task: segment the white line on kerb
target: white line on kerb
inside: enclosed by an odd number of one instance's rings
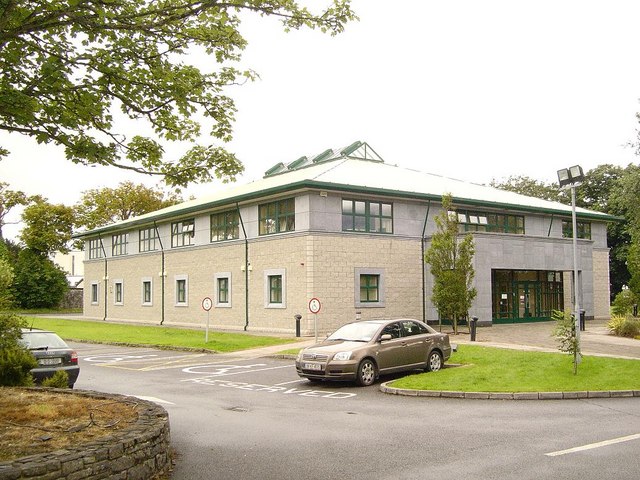
[[[169,401],[158,398],[157,397],[145,396],[133,395],[137,398],[144,400],[150,401],[156,403],[160,403],[170,405],[175,405],[175,404]]]
[[[615,444],[622,443],[635,440],[640,439],[640,434],[636,434],[627,436],[582,446],[564,450],[548,453],[544,455],[552,457],[594,449],[603,447]]]

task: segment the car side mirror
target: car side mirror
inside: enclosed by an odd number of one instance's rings
[[[383,334],[380,338],[380,340],[381,342],[391,340],[392,338],[393,337],[389,334]]]

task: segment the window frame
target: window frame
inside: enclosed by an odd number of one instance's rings
[[[592,234],[591,222],[583,221],[577,221],[576,225],[577,231],[577,238],[580,239],[591,240],[592,238],[591,234]],[[573,237],[573,221],[564,219],[562,221],[562,237],[572,239]]]
[[[93,239],[89,240],[89,259],[98,259],[103,258],[103,251],[100,237],[97,239]]]
[[[270,269],[264,271],[264,304],[265,308],[280,309],[285,309],[287,304],[286,271],[285,269]],[[272,302],[272,290],[271,278],[280,277],[280,285],[279,289],[280,295],[280,302]]]
[[[121,233],[117,234],[112,234],[112,257],[121,256],[127,255],[128,233]]]
[[[240,237],[240,217],[237,210],[229,210],[222,212],[214,213],[210,215],[210,243],[239,239]]]
[[[113,281],[113,293],[114,305],[120,306],[124,305],[124,283],[122,279],[118,279]]]
[[[285,199],[258,205],[258,235],[262,236],[295,231],[295,215],[296,211],[295,204],[295,197],[291,197]],[[269,221],[273,224],[268,225]],[[281,227],[284,223],[284,228]]]
[[[390,235],[394,234],[394,206],[392,202],[388,202],[373,200],[367,200],[348,198],[342,198],[341,206],[342,222],[342,231],[348,232],[381,234]],[[389,213],[385,214],[385,209],[389,209]],[[388,228],[383,227],[388,224]]]
[[[146,277],[141,279],[141,306],[153,306],[153,279],[150,277]],[[146,295],[147,292],[146,287],[147,283],[149,286],[149,300],[147,300]]]
[[[214,278],[215,300],[215,306],[218,308],[232,308],[232,291],[231,272],[222,272],[215,274]],[[220,290],[220,280],[226,280],[227,287],[226,292],[226,297],[227,301],[221,301]]]
[[[526,224],[524,215],[511,214],[507,213],[488,212],[464,209],[457,209],[455,212],[460,232],[485,232],[524,235],[526,232]]]
[[[189,294],[188,275],[176,275],[174,278],[174,306],[179,307],[188,307],[189,303]],[[184,282],[184,300],[180,302],[180,293],[182,290],[179,286],[180,282]]]
[[[382,308],[386,306],[386,287],[385,270],[381,268],[355,268],[354,275],[354,303],[356,308]],[[377,276],[377,291],[378,297],[377,301],[369,300],[363,301],[361,295],[361,279],[364,277],[372,277]]]
[[[90,295],[91,295],[90,300],[91,305],[99,305],[100,293],[100,283],[98,282],[91,282],[91,286]]]
[[[181,248],[195,245],[195,217],[171,223],[171,248]]]
[[[157,250],[157,240],[159,240],[158,232],[154,226],[149,228],[141,229],[139,231],[139,252],[141,253],[155,251]]]

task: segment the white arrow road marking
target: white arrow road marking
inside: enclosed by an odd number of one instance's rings
[[[640,434],[636,434],[627,436],[582,446],[564,450],[548,453],[544,455],[552,457],[573,453],[594,449],[616,444],[640,439]]]

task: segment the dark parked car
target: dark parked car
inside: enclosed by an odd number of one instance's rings
[[[299,376],[313,380],[354,380],[361,386],[371,385],[382,374],[421,369],[428,371],[439,371],[452,354],[448,335],[436,331],[424,323],[410,319],[362,321],[344,325],[322,342],[302,350],[296,360],[296,368]]]
[[[29,350],[36,359],[38,363],[37,367],[31,370],[33,376],[36,384],[40,384],[44,379],[52,377],[59,370],[67,371],[68,377],[68,384],[69,388],[73,388],[79,374],[78,356],[76,352],[72,349],[54,332],[36,329],[22,329],[21,344]]]

